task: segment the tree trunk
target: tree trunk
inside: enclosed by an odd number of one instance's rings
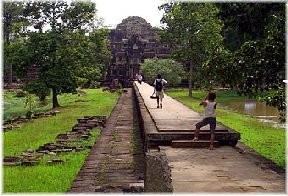
[[[192,59],[190,62],[189,78],[189,97],[193,98],[192,97],[192,74],[193,68]]]
[[[59,107],[60,106],[58,102],[56,88],[52,88],[52,92],[53,102],[53,108]]]
[[[8,88],[12,88],[13,76],[13,69],[12,64],[9,64],[8,77]]]

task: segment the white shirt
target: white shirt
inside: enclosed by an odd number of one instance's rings
[[[216,117],[215,111],[216,109],[215,105],[216,107],[216,102],[204,101],[208,104],[204,107],[204,110],[205,118],[210,117]]]
[[[162,86],[166,85],[167,83],[168,82],[164,79],[156,79],[154,82],[154,86],[156,86],[156,81],[159,82],[162,80]]]
[[[138,80],[142,80],[142,75],[138,75]]]

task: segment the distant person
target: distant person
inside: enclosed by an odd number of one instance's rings
[[[164,79],[162,79],[160,73],[159,75],[158,73],[157,78],[154,82],[154,84],[153,84],[155,88],[153,89],[156,91],[157,103],[157,108],[160,108],[158,107],[162,108],[163,104],[162,106],[162,101],[164,97],[164,91],[163,87],[167,84],[167,81]],[[159,98],[160,100],[160,107],[159,104]]]
[[[200,140],[198,139],[200,128],[208,124],[210,124],[210,135],[211,133],[210,142],[210,150],[214,150],[215,149],[214,146],[215,130],[216,126],[216,116],[215,112],[217,103],[215,102],[216,96],[216,94],[212,92],[210,92],[206,97],[204,101],[203,101],[198,105],[203,105],[204,107],[204,115],[205,115],[204,119],[196,124],[195,135],[193,140],[196,141]]]
[[[138,74],[137,77],[139,83],[141,84],[143,79],[142,75],[140,74]]]

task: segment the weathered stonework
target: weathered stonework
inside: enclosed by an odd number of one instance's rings
[[[159,37],[156,32],[156,29],[154,28],[142,18],[137,16],[130,16],[122,21],[122,23],[118,24],[116,28],[112,30],[109,36],[110,44],[110,48],[113,58],[108,66],[108,70],[107,74],[106,81],[111,83],[112,79],[118,79],[122,86],[126,87],[131,85],[129,81],[131,81],[139,71],[140,63],[143,63],[145,58],[167,58],[170,52],[170,49],[167,44],[162,44],[158,42]]]
[[[168,164],[168,160],[164,152],[151,151],[153,152],[147,152],[145,158],[146,165],[145,180],[144,190],[149,193],[154,192],[173,192],[172,182],[171,177],[171,170]]]

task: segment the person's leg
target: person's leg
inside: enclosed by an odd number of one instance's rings
[[[155,91],[157,102],[157,108],[159,108],[159,92],[157,91]]]
[[[196,127],[194,131],[194,137],[193,141],[198,141],[199,140],[199,136],[200,128],[208,124],[207,120],[205,117],[203,120],[199,122],[195,125]]]
[[[210,135],[211,133],[210,142],[210,148],[208,149],[213,150],[215,149],[214,146],[215,133],[216,123],[216,118],[211,118],[209,119],[210,123]]]
[[[194,132],[194,137],[193,141],[198,141],[199,139],[199,132],[200,130],[196,127],[195,131]]]
[[[214,133],[211,133],[210,144],[210,148],[208,149],[213,150],[215,149],[214,145],[214,141],[215,135]]]
[[[164,97],[164,93],[165,92],[161,91],[160,96],[160,106],[162,109],[163,104],[162,106],[162,102]]]
[[[159,108],[159,96],[157,96],[157,108]]]

